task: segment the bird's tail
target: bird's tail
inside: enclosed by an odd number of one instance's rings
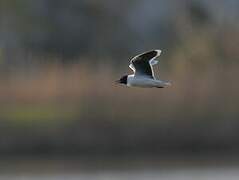
[[[167,86],[171,86],[173,84],[170,82],[164,82],[164,85]]]

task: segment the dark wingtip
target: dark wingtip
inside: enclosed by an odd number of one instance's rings
[[[146,59],[151,59],[160,55],[161,54],[161,50],[157,49],[155,50],[151,50],[143,53],[139,55],[138,56],[138,57]]]

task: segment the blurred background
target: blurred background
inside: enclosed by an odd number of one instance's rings
[[[238,83],[239,71],[239,1],[235,0],[133,0],[129,1],[91,0],[43,0],[39,1],[21,0],[0,0],[0,179],[7,179],[125,179],[223,179],[239,179],[239,87]],[[124,74],[132,73],[128,67],[130,58],[146,50],[161,49],[160,63],[155,68],[156,76],[172,82],[172,87],[161,89],[136,89],[115,85],[114,81]]]

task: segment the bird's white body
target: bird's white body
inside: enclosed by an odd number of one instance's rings
[[[127,86],[132,87],[137,87],[150,88],[155,87],[159,88],[163,88],[167,86],[172,85],[168,82],[162,81],[161,80],[153,79],[149,77],[145,76],[135,76],[133,73],[132,75],[128,75],[127,82]]]

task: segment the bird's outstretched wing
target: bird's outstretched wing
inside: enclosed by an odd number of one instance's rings
[[[153,78],[154,78],[154,74],[153,71],[152,66],[158,63],[158,61],[154,60],[161,54],[161,50],[151,50],[153,51],[149,51],[136,56],[135,57],[131,59],[129,67],[133,70],[136,76],[140,75],[149,76]]]

